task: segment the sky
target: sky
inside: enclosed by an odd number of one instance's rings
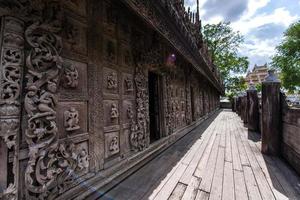
[[[245,40],[244,44],[240,47],[240,55],[249,57],[250,64],[248,69],[252,69],[255,64],[259,65],[263,65],[270,62],[272,55],[274,55],[276,51],[276,46],[282,41],[285,30],[293,23],[300,20],[300,0],[199,0],[200,4],[200,13],[203,25],[210,23],[217,23],[221,21],[230,21],[233,29],[240,32],[244,36]],[[196,0],[185,0],[186,7],[191,7],[192,10],[196,11]]]

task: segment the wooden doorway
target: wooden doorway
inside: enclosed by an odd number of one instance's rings
[[[148,76],[149,98],[149,106],[150,126],[150,143],[152,143],[160,139],[161,137],[161,125],[160,106],[161,108],[160,101],[161,91],[159,81],[160,83],[160,79],[158,75],[152,72],[149,72]]]

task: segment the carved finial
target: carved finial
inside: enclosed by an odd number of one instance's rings
[[[200,21],[200,15],[199,4],[199,0],[197,0],[197,9],[196,20],[198,24]]]
[[[268,76],[266,78],[264,82],[271,82],[280,83],[280,81],[275,73],[275,70],[274,69],[270,69],[269,71],[268,69]]]

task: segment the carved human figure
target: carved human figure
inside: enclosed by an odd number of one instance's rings
[[[117,73],[115,72],[111,72],[107,77],[107,88],[110,89],[116,89],[118,86],[117,77]]]
[[[65,83],[64,87],[69,88],[76,88],[78,85],[78,81],[79,75],[78,71],[74,65],[70,65],[72,66],[66,68],[64,74],[65,79]]]
[[[114,137],[113,137],[110,143],[109,147],[109,151],[111,151],[113,153],[117,153],[119,150],[119,144],[118,137],[116,136]]]
[[[119,116],[119,112],[116,104],[114,103],[112,103],[111,106],[111,114],[110,112],[111,116],[111,119],[117,119]]]
[[[38,103],[38,110],[41,112],[36,114],[36,117],[48,116],[47,118],[48,120],[55,119],[56,117],[56,112],[54,109],[57,103],[57,97],[53,94],[45,90],[42,90],[41,93]]]
[[[86,149],[81,149],[81,150],[78,154],[78,159],[77,157],[78,165],[79,170],[88,169],[89,167],[89,158],[88,153]]]
[[[70,108],[70,109],[64,112],[64,125],[66,129],[66,131],[74,131],[80,129],[79,122],[79,112],[73,107]]]
[[[32,117],[36,111],[37,110],[36,105],[38,102],[38,96],[37,94],[38,90],[36,86],[30,86],[28,89],[28,91],[25,97],[24,104],[25,109],[29,117]]]
[[[133,79],[132,81],[131,77],[127,76],[124,81],[125,82],[125,86],[126,92],[132,92],[133,90]]]

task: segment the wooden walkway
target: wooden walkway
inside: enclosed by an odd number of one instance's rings
[[[292,170],[282,161],[278,158],[265,156],[260,153],[260,135],[253,133],[247,131],[237,114],[224,110],[193,131],[138,171],[109,192],[102,199],[138,200],[142,199],[161,200],[173,200],[177,199],[188,200],[201,199],[248,200],[246,199],[257,200],[288,199],[300,199],[300,180],[296,173]]]

